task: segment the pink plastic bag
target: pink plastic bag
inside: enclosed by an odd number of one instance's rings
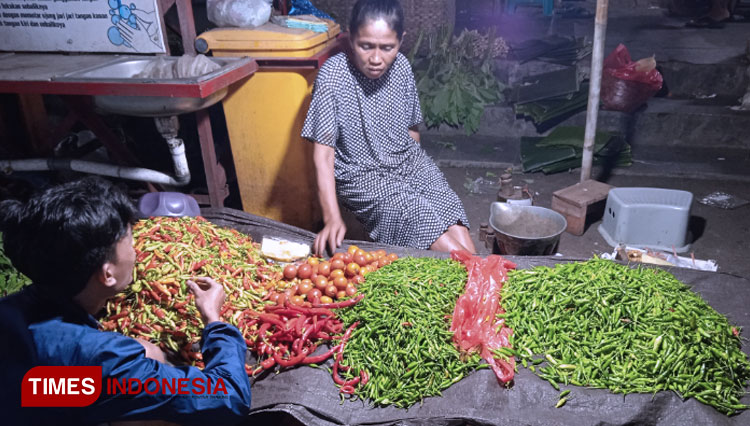
[[[453,251],[450,256],[455,260],[462,262],[467,269],[468,277],[464,294],[460,296],[455,306],[450,330],[454,333],[453,340],[462,352],[479,351],[481,356],[489,364],[499,381],[506,384],[514,377],[515,361],[512,357],[507,361],[495,358],[492,351],[504,347],[510,347],[509,338],[512,333],[511,329],[505,325],[503,319],[497,319],[496,314],[504,312],[500,306],[500,290],[507,277],[507,270],[515,268],[516,264],[496,255],[491,255],[486,258],[481,258],[464,251]]]
[[[661,89],[663,82],[662,75],[655,68],[655,61],[650,57],[637,62],[633,62],[627,48],[621,43],[603,62],[603,68],[600,97],[602,106],[606,109],[628,112],[633,112]]]

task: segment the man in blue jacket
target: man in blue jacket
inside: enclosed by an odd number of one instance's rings
[[[51,188],[31,198],[28,202],[4,201],[0,203],[0,224],[6,253],[17,269],[35,282],[24,291],[0,300],[0,408],[4,424],[94,424],[125,420],[166,420],[182,424],[235,424],[250,411],[251,390],[245,367],[246,342],[235,327],[221,321],[220,312],[225,296],[222,286],[208,277],[187,281],[205,325],[201,343],[205,368],[168,365],[157,346],[115,333],[100,331],[95,315],[101,311],[108,299],[125,289],[133,280],[135,253],[133,248],[132,225],[136,217],[134,206],[127,196],[107,182],[98,178],[87,178]],[[29,369],[36,366],[102,366],[102,392],[94,405],[78,408],[20,408],[21,379]],[[144,391],[133,394],[107,392],[106,382],[136,379],[142,383],[148,380],[186,383],[181,392],[163,391],[151,394]],[[203,389],[197,393],[192,384],[205,387],[210,379],[213,388],[221,381],[224,391],[208,396]]]

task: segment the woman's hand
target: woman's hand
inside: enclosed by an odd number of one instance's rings
[[[330,248],[330,252],[333,253],[343,242],[344,237],[346,233],[346,227],[340,216],[339,218],[329,221],[317,235],[314,242],[314,252],[319,256],[324,256],[327,243]]]
[[[187,285],[195,296],[195,304],[201,315],[204,323],[206,325],[212,322],[221,320],[220,312],[225,300],[225,292],[223,286],[212,279],[207,277],[199,277],[194,280],[187,280]]]
[[[323,229],[317,234],[314,244],[314,250],[316,254],[322,256],[325,252],[326,244],[328,244],[332,254],[343,242],[344,236],[346,232],[346,227],[341,216],[336,195],[334,172],[334,167],[335,153],[332,147],[316,143],[313,150],[313,156],[316,172],[316,179],[318,190],[318,196],[322,211],[325,225]]]

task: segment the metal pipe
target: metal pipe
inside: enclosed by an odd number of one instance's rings
[[[608,0],[597,0],[592,57],[590,81],[586,121],[581,173],[581,182],[590,179],[593,160],[593,154],[598,115],[604,54],[604,44],[606,32],[608,9]]]
[[[161,119],[161,123],[157,120],[157,126],[167,141],[174,165],[175,177],[171,176],[165,173],[150,169],[135,167],[123,167],[105,163],[101,163],[82,160],[53,158],[41,159],[0,160],[0,170],[9,173],[16,171],[31,171],[68,170],[132,180],[142,181],[165,185],[178,186],[184,186],[190,182],[191,176],[187,161],[185,147],[183,141],[176,137],[177,129],[172,126],[168,132],[162,123],[170,122],[174,125],[177,121],[176,117],[166,117]]]
[[[65,170],[101,175],[119,178],[149,182],[166,185],[178,186],[182,186],[190,182],[190,177],[188,174],[187,179],[177,179],[167,174],[151,169],[132,167],[122,167],[104,163],[100,163],[82,160],[48,158],[50,159],[43,159],[0,160],[0,168],[3,172],[10,173],[17,171],[32,171]]]

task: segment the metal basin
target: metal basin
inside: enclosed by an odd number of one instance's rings
[[[534,206],[516,205],[497,202],[491,203],[490,224],[495,232],[496,251],[500,254],[515,255],[546,255],[553,254],[559,241],[560,236],[567,226],[567,222],[564,216],[553,210],[542,207]]]
[[[225,97],[228,92],[225,75],[247,64],[249,58],[209,58],[221,66],[218,70],[195,77],[175,78],[151,78],[135,77],[140,73],[153,61],[158,58],[152,57],[142,57],[124,56],[89,68],[69,73],[54,79],[61,82],[96,84],[110,88],[111,95],[93,95],[95,105],[105,111],[118,114],[151,117],[168,116],[192,112],[211,106]],[[172,65],[178,61],[179,57],[159,57]],[[159,96],[148,96],[155,93]],[[191,96],[183,96],[187,92]]]
[[[193,112],[213,105],[223,99],[226,95],[228,90],[225,88],[212,94],[205,98],[187,97],[139,96],[105,96],[101,95],[93,97],[95,106],[100,109],[110,113],[133,116],[148,117],[157,117],[170,116]]]

